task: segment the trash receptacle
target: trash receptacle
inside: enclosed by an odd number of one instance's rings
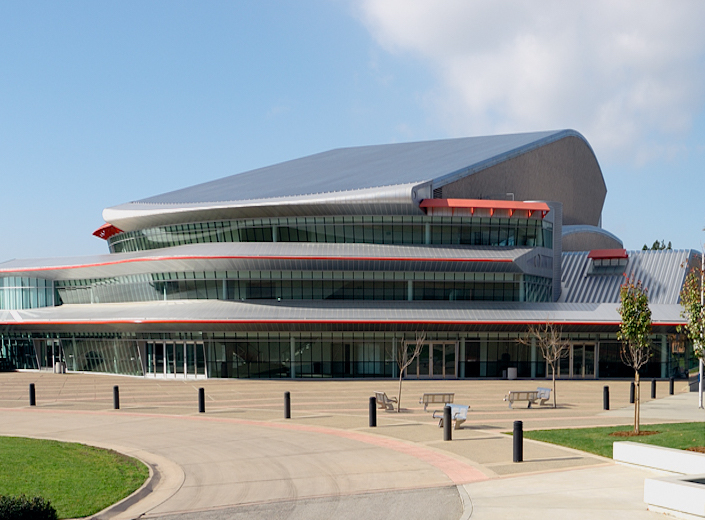
[[[518,379],[517,378],[517,368],[515,367],[508,367],[507,372],[507,379],[512,380]]]

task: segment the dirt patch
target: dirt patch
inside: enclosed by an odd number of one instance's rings
[[[642,431],[637,434],[633,431],[617,431],[609,434],[610,436],[619,437],[626,437],[645,436],[658,434],[661,432],[655,431]]]
[[[705,453],[705,446],[699,446],[695,447],[691,447],[685,449],[688,451],[698,452],[701,453]]]

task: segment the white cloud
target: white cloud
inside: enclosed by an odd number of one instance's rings
[[[409,53],[424,60],[438,79],[438,87],[429,94],[430,106],[450,134],[460,135],[573,128],[583,133],[601,154],[640,162],[673,147],[691,127],[694,115],[701,110],[705,96],[705,3],[700,0],[605,0],[575,1],[556,0],[532,1],[507,0],[491,1],[452,0],[359,0],[359,16],[378,43],[390,53]]]

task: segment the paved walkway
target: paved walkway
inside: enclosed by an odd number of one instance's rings
[[[558,381],[558,408],[509,409],[502,399],[507,390],[534,389],[536,381],[404,381],[401,413],[379,411],[377,428],[368,428],[368,397],[377,389],[396,396],[398,387],[391,381],[252,381],[236,380],[172,381],[77,374],[16,373],[0,375],[0,435],[18,435],[81,442],[118,450],[146,461],[156,474],[150,494],[104,513],[105,518],[167,517],[176,519],[255,518],[438,518],[505,518],[519,513],[526,518],[547,518],[571,510],[570,518],[654,518],[642,501],[645,471],[616,465],[610,460],[561,447],[525,440],[523,464],[512,464],[512,438],[501,432],[510,431],[514,420],[523,420],[525,429],[624,424],[630,424],[632,408],[628,404],[629,383],[621,381]],[[436,421],[417,402],[422,392],[455,391],[457,403],[472,405],[466,427],[453,433],[453,442],[444,442]],[[697,394],[680,393],[671,397],[645,401],[642,405],[642,423],[705,419],[705,411],[697,409]],[[292,419],[283,419],[283,391],[291,391]],[[613,411],[602,411],[602,387],[609,384]],[[197,388],[206,388],[206,414],[197,412]],[[120,386],[121,410],[112,410],[112,385]],[[28,407],[28,383],[36,384],[37,407]],[[668,390],[666,382],[658,384],[658,395],[665,396]],[[686,387],[677,383],[677,393]]]

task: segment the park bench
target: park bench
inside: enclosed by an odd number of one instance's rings
[[[428,404],[448,404],[453,403],[454,397],[454,393],[424,393],[420,399],[419,404],[424,404],[424,411],[427,411]]]
[[[540,387],[533,391],[511,391],[504,397],[504,401],[509,401],[509,408],[512,408],[512,403],[519,401],[528,401],[528,408],[531,408],[532,403],[542,405],[550,398],[550,389]]]
[[[397,403],[397,398],[394,397],[390,398],[386,395],[386,392],[380,392],[376,391],[374,392],[377,404],[380,409],[390,410],[394,411],[394,404]]]
[[[467,418],[467,414],[469,406],[464,405],[448,404],[451,409],[451,416],[453,424],[453,429],[459,429],[461,424],[465,422]],[[443,427],[443,410],[435,410],[433,413],[433,419],[439,419],[439,427]]]

